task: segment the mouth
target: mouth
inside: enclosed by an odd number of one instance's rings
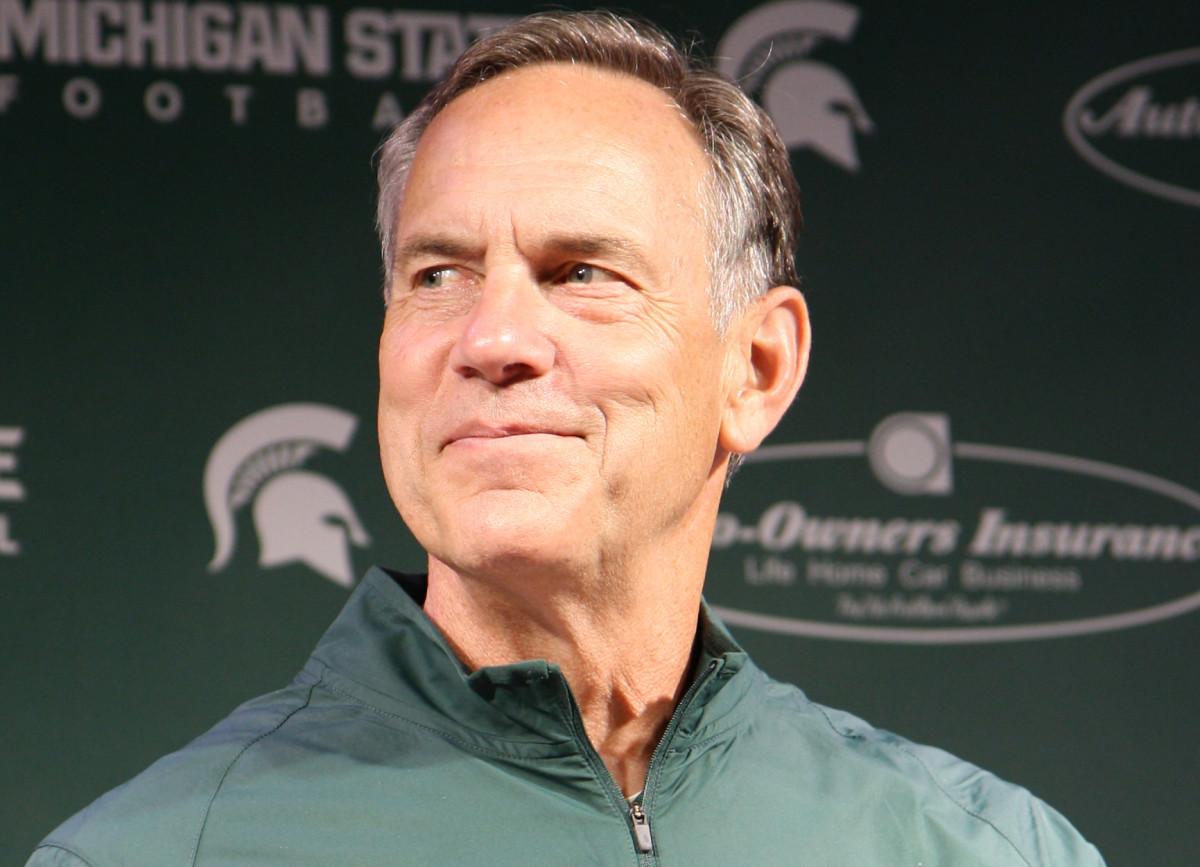
[[[489,441],[502,441],[522,437],[555,437],[562,438],[580,436],[554,425],[515,421],[507,423],[487,423],[472,421],[454,428],[442,444],[443,449],[456,444],[469,444],[475,442],[485,444]]]

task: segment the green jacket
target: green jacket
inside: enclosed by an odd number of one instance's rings
[[[400,582],[414,581],[374,568],[360,584],[295,681],[287,688],[246,703],[206,734],[103,797],[46,837],[29,865],[181,867],[185,865],[653,865],[842,865],[846,867],[1008,865],[1102,865],[1101,857],[1059,814],[1024,791],[936,749],[920,746],[808,701],[799,690],[765,676],[706,609],[702,621],[702,647],[695,683],[677,710],[652,760],[643,795],[631,808],[584,734],[576,704],[558,667],[539,660],[467,672]]]

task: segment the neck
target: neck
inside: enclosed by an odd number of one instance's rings
[[[676,557],[653,573],[626,574],[623,581],[586,581],[577,575],[548,577],[544,572],[497,582],[493,577],[464,575],[432,557],[425,609],[461,660],[472,669],[538,658],[559,664],[579,705],[587,736],[627,797],[642,790],[650,758],[689,683],[707,550],[707,545],[687,563]],[[546,588],[531,595],[529,588]]]

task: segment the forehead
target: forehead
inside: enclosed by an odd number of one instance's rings
[[[701,198],[709,163],[694,128],[671,98],[648,82],[619,73],[585,66],[543,64],[505,73],[458,96],[432,121],[418,145],[401,208],[401,227],[419,211],[427,217],[431,203],[447,214],[465,207],[476,211],[501,204],[518,215],[552,221],[566,219],[686,219],[702,223]]]

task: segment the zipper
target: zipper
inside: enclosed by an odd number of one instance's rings
[[[641,853],[649,853],[653,851],[653,839],[648,819],[639,800],[634,801],[630,806],[629,813],[637,849]]]
[[[697,692],[709,679],[719,666],[719,660],[711,659],[701,674],[697,677],[674,710],[662,737],[652,753],[647,772],[645,789],[632,803],[628,802],[589,739],[586,734],[578,704],[564,678],[562,684],[574,727],[578,734],[578,741],[599,779],[606,782],[613,805],[624,804],[620,812],[627,814],[635,847],[640,857],[639,863],[653,863],[654,842],[649,818],[643,806],[646,795],[652,790],[656,776],[655,771],[667,744],[672,739],[681,719]]]
[[[649,818],[644,809],[643,802],[654,787],[657,775],[655,772],[668,743],[672,740],[681,719],[699,690],[710,678],[719,666],[718,659],[711,659],[701,674],[696,678],[675,709],[662,736],[652,753],[647,771],[644,792],[634,800],[629,809],[629,815],[635,842],[640,854],[648,854],[654,851],[654,843]]]

